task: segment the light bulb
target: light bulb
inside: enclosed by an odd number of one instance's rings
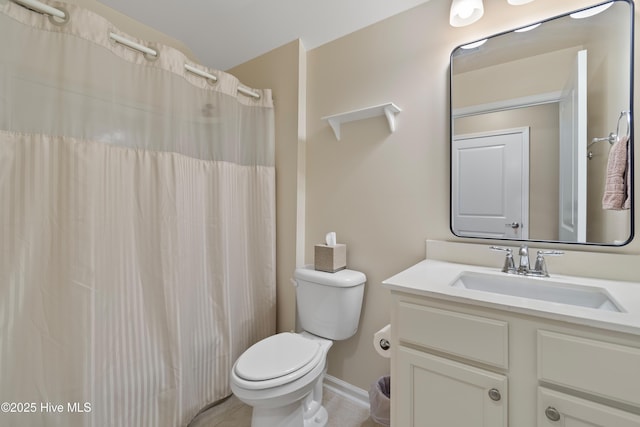
[[[604,11],[610,7],[614,2],[611,2],[604,4],[586,9],[581,11],[570,14],[571,17],[575,19],[581,19],[590,17],[598,14]]]
[[[482,0],[452,0],[452,3],[450,11],[450,25],[457,27],[468,25],[478,20],[483,16],[484,10]]]
[[[462,19],[466,19],[470,17],[473,13],[474,9],[471,5],[465,3],[465,4],[461,5],[457,12],[458,16]]]

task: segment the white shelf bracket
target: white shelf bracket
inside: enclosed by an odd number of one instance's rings
[[[384,104],[378,105],[324,117],[321,119],[327,120],[335,135],[337,140],[340,140],[341,136],[341,124],[357,120],[360,120],[384,115],[386,117],[389,127],[391,133],[395,132],[397,126],[396,123],[396,114],[402,111],[400,108],[393,103],[386,103]]]
[[[400,111],[397,111],[397,107],[393,106],[393,104],[384,107],[384,113],[387,119],[391,134],[392,133],[394,133],[396,129],[396,124],[395,115]]]
[[[339,141],[341,137],[340,131],[341,129],[341,121],[337,118],[329,118],[327,119],[331,127],[332,128],[337,140]]]

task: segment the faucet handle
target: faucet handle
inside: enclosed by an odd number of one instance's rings
[[[495,251],[507,252],[507,256],[512,256],[513,251],[511,248],[496,246],[490,246],[489,248],[490,250]]]
[[[540,250],[536,252],[538,256],[544,255],[553,256],[559,256],[564,254],[564,252],[563,251],[553,250]]]
[[[546,262],[543,255],[552,256],[559,256],[564,254],[564,251],[550,250],[538,250],[534,270],[535,274],[545,277],[549,277],[548,270],[547,272]]]
[[[513,252],[511,248],[508,248],[496,246],[491,246],[488,248],[494,251],[499,251],[506,252],[506,256],[504,265],[501,272],[509,273],[513,273],[516,271],[513,256]]]

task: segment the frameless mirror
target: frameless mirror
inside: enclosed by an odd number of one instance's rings
[[[633,2],[629,0],[614,0],[457,48],[452,52],[450,65],[451,139],[451,230],[456,236],[607,245],[625,245],[633,236],[632,194],[630,186],[632,179],[633,131],[632,127]]]

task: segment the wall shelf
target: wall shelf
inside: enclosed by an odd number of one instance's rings
[[[340,140],[340,128],[342,123],[343,123],[370,118],[378,116],[386,116],[389,126],[390,132],[393,133],[396,128],[396,124],[395,115],[402,111],[402,110],[392,102],[383,104],[351,111],[333,115],[322,117],[322,120],[327,120],[333,130],[337,140]]]

